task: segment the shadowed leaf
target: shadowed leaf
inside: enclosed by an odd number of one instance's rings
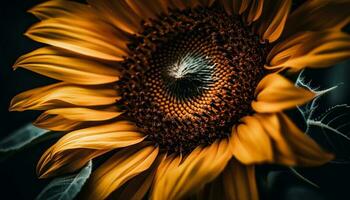
[[[62,133],[53,132],[33,126],[32,124],[27,124],[29,125],[26,125],[21,128],[0,141],[0,161],[3,160],[9,156],[27,147],[37,144],[42,141],[56,137],[60,135]]]
[[[81,171],[76,174],[63,177],[56,178],[49,183],[41,192],[36,198],[36,200],[73,200],[80,191],[87,180],[90,176],[92,168],[92,161],[90,161],[85,167],[81,169]]]

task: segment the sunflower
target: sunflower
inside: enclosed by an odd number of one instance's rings
[[[24,92],[14,97],[9,108],[13,111],[36,110],[44,111],[33,124],[39,127],[55,131],[68,132],[43,154],[37,166],[37,172],[41,179],[74,172],[91,160],[109,152],[110,157],[93,172],[82,195],[87,199],[104,199],[114,197],[121,199],[141,199],[147,196],[152,199],[214,198],[219,199],[259,199],[253,167],[257,164],[268,163],[289,166],[315,166],[324,164],[333,158],[332,154],[325,152],[310,138],[301,131],[283,111],[294,108],[313,99],[317,94],[305,88],[297,87],[283,75],[291,75],[307,67],[313,68],[330,66],[350,57],[350,36],[341,30],[350,20],[348,13],[350,4],[348,0],[309,0],[290,12],[292,4],[291,0],[134,0],[90,0],[85,4],[72,1],[52,0],[28,10],[41,20],[30,28],[25,35],[34,40],[48,45],[20,57],[13,68],[24,68],[60,81],[54,84]]]

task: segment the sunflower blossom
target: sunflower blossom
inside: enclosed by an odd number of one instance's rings
[[[13,111],[38,110],[44,111],[33,124],[43,129],[68,132],[45,152],[37,165],[37,172],[41,179],[78,171],[91,160],[109,152],[113,154],[93,172],[82,195],[86,199],[99,200],[113,197],[121,199],[141,199],[145,197],[156,200],[171,199],[200,198],[259,200],[255,177],[254,165],[268,163],[289,166],[319,166],[334,158],[300,130],[284,112],[313,99],[317,94],[305,88],[296,87],[286,76],[298,72],[306,67],[315,68],[333,65],[350,57],[350,36],[341,30],[349,21],[349,0],[309,0],[291,12],[292,0],[89,0],[85,3],[61,0],[51,0],[28,10],[41,20],[30,28],[24,35],[36,41],[47,45],[22,56],[14,63],[14,68],[21,67],[60,81],[54,84],[26,91],[14,97],[9,108]]]

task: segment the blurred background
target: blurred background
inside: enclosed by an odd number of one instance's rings
[[[30,111],[21,113],[13,112],[8,112],[8,108],[11,98],[17,94],[23,91],[40,86],[46,85],[55,81],[23,69],[12,71],[12,65],[18,57],[41,46],[40,44],[30,40],[23,35],[27,28],[38,20],[25,11],[43,1],[35,0],[12,0],[10,1],[2,2],[0,8],[0,118],[0,139],[4,138],[13,131],[34,120],[39,113]],[[304,169],[297,169],[302,175],[317,184],[319,188],[313,186],[307,183],[300,178],[289,171],[283,168],[272,166],[263,166],[258,169],[259,173],[264,174],[267,170],[274,169],[274,173],[269,173],[268,177],[269,183],[261,182],[261,189],[263,194],[269,197],[265,199],[292,200],[332,200],[330,199],[345,200],[350,199],[349,182],[350,184],[350,165],[346,162],[346,156],[350,154],[350,149],[346,147],[339,151],[345,151],[349,150],[349,152],[340,152],[345,158],[340,162],[329,164],[321,167]],[[50,180],[40,180],[36,177],[35,170],[35,166],[42,153],[53,141],[50,141],[34,147],[28,148],[0,163],[0,199],[33,199]],[[350,62],[344,62],[330,68],[318,70],[307,70],[304,74],[314,87],[319,87],[321,90],[336,85],[339,87],[323,97],[321,102],[320,113],[333,106],[340,104],[350,104]],[[328,144],[325,138],[325,134],[319,130],[315,130],[312,134],[318,142],[327,147]],[[332,141],[336,140],[335,145],[340,140],[345,140],[341,137],[333,138],[330,136]],[[303,1],[294,1],[294,7],[298,6]],[[340,141],[342,146],[347,144]],[[348,128],[347,133],[349,134],[350,130]]]

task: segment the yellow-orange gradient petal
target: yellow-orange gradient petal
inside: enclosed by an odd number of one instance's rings
[[[200,189],[207,183],[215,179],[222,171],[231,157],[228,145],[227,140],[223,139],[222,141],[213,143],[209,147],[203,148],[199,147],[192,152],[190,154],[179,166],[165,172],[159,180],[154,186],[153,194],[152,195],[152,199],[156,200],[169,199],[180,199],[188,197],[188,195],[196,193]]]
[[[231,159],[223,172],[221,176],[223,183],[224,191],[225,195],[225,199],[230,200],[257,200],[259,199],[255,175],[255,170],[253,165],[243,165],[235,159]]]
[[[247,14],[246,20],[249,26],[252,22],[253,22],[257,20],[261,16],[263,8],[264,2],[264,0],[251,0],[251,1],[248,13]]]
[[[113,106],[107,109],[94,109],[77,107],[69,108],[61,108],[51,109],[44,112],[45,114],[50,115],[58,115],[70,120],[81,121],[100,121],[109,120],[114,118],[122,114],[123,113],[115,109],[115,106]]]
[[[232,152],[239,161],[245,164],[268,163],[275,163],[290,166],[314,166],[321,165],[331,160],[333,156],[325,151],[315,142],[301,131],[287,116],[282,113],[278,113],[276,114],[256,114],[253,116],[255,119],[254,123],[258,121],[260,123],[258,131],[252,132],[241,131],[240,126],[251,126],[250,130],[255,131],[256,124],[252,124],[252,120],[246,121],[246,123],[238,126],[238,128],[233,130],[232,136],[230,142]],[[254,143],[253,139],[245,136],[247,134],[260,134],[259,138],[264,138],[268,137],[269,142],[265,141],[263,145],[258,145]],[[273,152],[272,155],[263,152]],[[235,139],[240,141],[238,142],[234,141]],[[251,150],[248,153],[247,149]],[[249,146],[253,144],[256,146]],[[257,148],[254,151],[253,148]]]
[[[79,56],[54,47],[43,47],[22,56],[18,59],[14,65],[14,69],[21,67],[55,79],[60,80],[71,83],[85,85],[91,85],[111,83],[119,80],[120,73],[117,69],[107,66],[99,62],[87,59]]]
[[[266,76],[261,80],[256,89],[256,99],[252,103],[252,107],[256,112],[263,113],[269,113],[276,112],[295,107],[295,106],[303,104],[309,101],[315,97],[315,94],[311,91],[296,86],[291,82],[287,79],[278,74],[271,74]]]
[[[26,91],[15,96],[12,100],[10,106],[11,111],[38,110],[44,110],[70,106],[72,105],[83,106],[92,106],[107,105],[114,104],[119,98],[115,89],[103,87],[81,87],[65,83],[59,83]]]
[[[304,2],[301,6],[291,13],[287,20],[285,29],[283,33],[284,38],[303,31],[320,31],[330,29],[339,30],[343,27],[350,22],[350,17],[349,13],[350,5],[350,0],[309,0]]]
[[[66,151],[63,153],[52,156],[50,149],[44,153],[38,163],[36,170],[39,178],[47,178],[68,173],[74,172],[87,164],[90,160],[103,154],[108,151],[103,151],[88,149],[77,149]]]
[[[306,67],[326,67],[347,59],[350,58],[350,37],[348,34],[338,31],[321,31],[319,32],[305,32],[292,36],[289,38],[282,41],[273,47],[267,58],[267,69],[281,69],[288,68],[294,71],[298,71]]]
[[[156,1],[148,1],[130,0],[124,0],[133,11],[135,13],[142,19],[146,21],[148,21],[151,19],[157,19],[157,15],[162,12],[162,6]]]
[[[246,10],[250,4],[251,2],[251,0],[233,0],[233,10],[235,14],[241,14],[246,11]]]
[[[87,156],[91,159],[102,154],[114,149],[128,146],[139,143],[144,139],[143,135],[137,132],[136,128],[132,123],[124,121],[118,121],[109,124],[91,127],[74,131],[67,134],[62,137],[54,145],[49,148],[41,158],[37,166],[38,174],[42,177],[46,177],[63,172],[71,172],[77,169],[76,166],[82,166],[76,162],[80,163],[78,151]],[[65,162],[60,160],[68,154],[74,154],[76,161],[70,157],[63,160],[69,160],[69,162]]]
[[[111,199],[119,199],[136,200],[140,200],[144,199],[144,198],[150,189],[155,178],[158,167],[163,160],[164,162],[164,159],[165,155],[158,155],[157,159],[155,160],[150,168],[143,172],[124,184],[123,187],[116,191],[111,194]]]
[[[245,163],[253,163],[272,162],[274,158],[272,146],[272,142],[259,120],[253,116],[248,116],[242,119],[242,123],[236,127],[233,128],[232,133],[231,145],[233,154],[241,161]]]
[[[254,29],[256,29],[256,31],[260,36],[262,41],[267,40],[271,43],[272,42],[276,41],[280,36],[281,35],[285,25],[287,17],[291,8],[292,0],[282,0],[278,1],[272,0],[264,0],[264,5],[263,9],[262,14],[257,24],[254,24]]]
[[[25,35],[34,40],[40,42],[72,51],[81,54],[97,58],[115,61],[119,61],[123,60],[123,56],[126,56],[128,51],[126,44],[128,38],[123,33],[112,26],[101,20],[79,17],[59,17],[57,18],[52,18],[44,20],[36,24],[29,28]]]
[[[86,199],[96,200],[105,199],[114,191],[124,184],[124,183],[148,169],[153,163],[156,159],[158,154],[159,148],[151,146],[137,147],[132,146],[132,147],[124,149],[118,152],[108,160],[99,167],[92,175],[88,183],[88,190],[86,193]]]
[[[88,3],[99,12],[100,15],[104,17],[116,27],[130,34],[136,34],[141,31],[141,24],[142,18],[139,17],[129,6],[124,0],[113,1],[109,0],[88,0]]]
[[[43,113],[32,123],[36,126],[41,128],[50,130],[55,131],[68,131],[75,130],[82,125],[88,123],[86,122],[71,120],[67,119],[59,115],[49,115],[45,113]]]
[[[62,0],[52,0],[40,4],[27,11],[42,20],[50,18],[61,17],[63,16],[68,17],[78,17],[76,16],[83,17],[81,16],[95,18],[97,17],[96,13],[94,13],[92,9],[85,4],[80,3],[72,1]]]
[[[74,149],[84,148],[85,149],[108,150],[132,145],[140,142],[144,139],[144,135],[138,132],[136,126],[130,122],[124,121],[117,121],[109,124],[96,126],[78,130],[71,132],[67,134],[61,138],[56,143],[51,149],[51,153],[52,155],[60,153],[67,150]]]

